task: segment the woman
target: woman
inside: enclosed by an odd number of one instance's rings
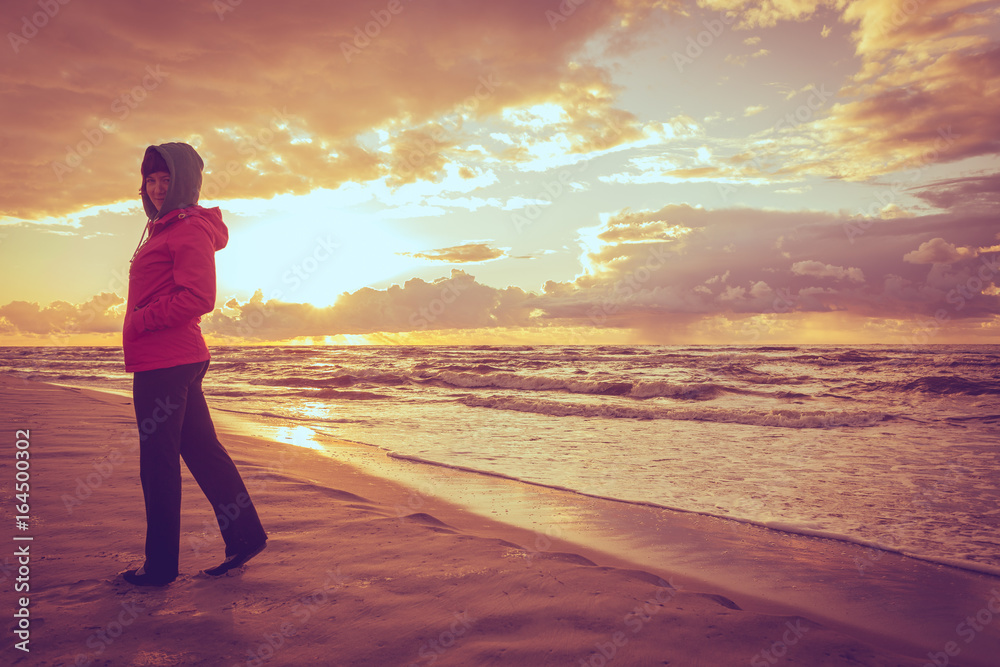
[[[214,253],[227,245],[228,232],[218,208],[206,209],[197,205],[202,179],[203,160],[191,146],[180,142],[147,147],[141,167],[143,186],[140,192],[149,221],[131,262],[127,307],[123,327],[123,343],[126,371],[133,372],[133,402],[140,433],[140,474],[146,513],[145,563],[141,568],[123,573],[124,580],[139,586],[164,586],[179,576],[181,457],[214,508],[226,547],[225,562],[204,572],[216,577],[242,565],[265,548],[267,536],[239,473],[216,434],[200,384],[209,366],[210,355],[199,326],[200,316],[213,310],[216,296]]]

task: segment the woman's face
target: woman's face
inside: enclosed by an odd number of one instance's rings
[[[170,173],[161,171],[152,173],[147,176],[145,180],[145,184],[146,192],[155,207],[159,210],[163,205],[170,182]]]

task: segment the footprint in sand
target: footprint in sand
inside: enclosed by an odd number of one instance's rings
[[[170,667],[180,665],[195,664],[199,661],[189,654],[179,653],[171,653],[160,651],[140,651],[134,655],[126,667]]]
[[[452,534],[457,533],[452,527],[429,514],[423,513],[415,513],[401,517],[406,520],[424,525],[426,528],[435,532]]]
[[[92,579],[84,579],[73,583],[55,587],[57,589],[63,589],[62,593],[59,597],[68,606],[93,602],[107,597],[107,592],[105,589],[106,580]]]

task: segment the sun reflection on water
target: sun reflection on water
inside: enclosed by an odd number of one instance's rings
[[[303,426],[294,426],[292,427],[280,427],[275,430],[274,435],[274,439],[296,446],[322,451],[324,451],[324,449],[317,439],[317,434],[313,429]]]

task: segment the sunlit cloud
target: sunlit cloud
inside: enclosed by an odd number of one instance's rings
[[[420,252],[402,253],[408,256],[434,261],[441,261],[451,263],[476,263],[498,259],[506,255],[504,250],[492,247],[487,243],[480,242],[478,243],[467,243],[462,245]]]
[[[915,264],[949,264],[966,259],[975,258],[978,253],[973,249],[956,246],[939,237],[936,237],[920,244],[919,248],[904,255],[902,260]]]
[[[852,267],[847,268],[840,266],[835,266],[817,261],[813,260],[802,260],[791,265],[791,272],[797,275],[823,277],[831,277],[837,280],[842,280],[846,279],[854,282],[863,283],[865,280],[863,272],[860,269]]]
[[[177,3],[152,22],[133,2],[105,0],[77,9],[70,5],[19,53],[6,53],[3,67],[5,152],[0,175],[6,185],[0,204],[0,214],[29,220],[129,200],[138,185],[138,162],[146,145],[171,140],[189,141],[206,158],[208,198],[266,198],[282,193],[305,194],[317,188],[335,189],[345,182],[388,178],[391,185],[438,173],[453,138],[434,140],[429,133],[439,118],[477,119],[551,96],[573,104],[571,126],[580,151],[588,144],[611,145],[634,134],[625,112],[618,114],[622,129],[608,130],[605,121],[615,117],[611,97],[599,91],[600,109],[591,121],[583,111],[591,88],[603,78],[595,67],[565,77],[569,53],[601,27],[649,12],[656,2],[586,3],[554,31],[537,4],[525,1],[500,5],[426,3],[410,6],[376,37],[359,48],[354,28],[370,20],[369,5],[360,2],[326,3],[304,0],[281,4],[241,3],[221,18],[196,3]],[[361,141],[375,127],[389,132],[394,150],[383,154]],[[433,141],[421,166],[406,163],[412,149],[422,150],[428,137]],[[166,31],[172,35],[170,49],[152,48]],[[298,16],[313,16],[317,20],[290,20]],[[215,55],[203,58],[208,43]]]

